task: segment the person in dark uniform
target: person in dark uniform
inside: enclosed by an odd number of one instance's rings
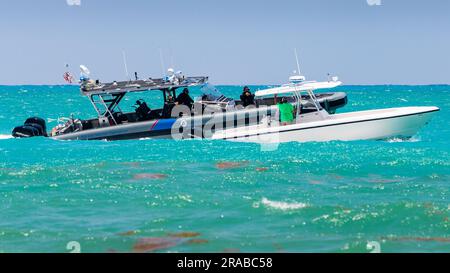
[[[172,95],[168,95],[167,99],[167,103],[173,104],[174,102],[175,104],[175,101]]]
[[[189,90],[186,88],[184,88],[183,92],[177,97],[176,102],[179,105],[185,105],[189,107],[190,108],[192,108],[192,104],[194,103],[193,99],[189,96]]]
[[[137,107],[136,112],[138,119],[139,120],[149,120],[150,118],[151,110],[146,103],[142,100],[139,100],[135,102]]]
[[[246,85],[243,90],[243,92],[241,96],[240,97],[241,101],[243,106],[246,107],[250,105],[255,105],[254,99],[255,95],[251,93],[249,88]]]
[[[171,112],[175,105],[175,101],[172,95],[169,94],[167,97],[167,100],[165,101],[162,113],[162,117],[165,118],[170,118],[171,116]]]

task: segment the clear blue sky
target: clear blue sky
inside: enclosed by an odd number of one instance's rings
[[[159,52],[162,48],[166,66],[172,65],[190,75],[209,75],[214,84],[271,84],[284,83],[295,68],[293,53],[294,46],[299,50],[302,72],[310,79],[324,79],[327,72],[338,75],[347,84],[415,84],[450,83],[450,0],[381,0],[381,6],[369,5],[366,0],[286,0],[268,1],[246,0],[174,0],[168,1],[148,0],[81,0],[81,6],[69,6],[65,0],[6,0],[0,2],[0,84],[58,84],[63,82],[62,75],[65,63],[69,63],[78,76],[78,64],[85,64],[92,70],[93,77],[103,80],[122,80],[125,76],[122,59],[122,48],[127,52],[129,70],[147,76],[157,77],[162,75]]]

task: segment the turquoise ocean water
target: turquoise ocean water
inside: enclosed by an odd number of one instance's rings
[[[137,251],[184,252],[368,252],[367,243],[374,241],[380,244],[382,252],[450,252],[450,86],[345,86],[337,89],[348,93],[350,103],[339,112],[380,108],[423,105],[441,107],[432,122],[411,140],[369,141],[318,143],[289,143],[280,145],[276,151],[264,152],[259,145],[216,141],[135,140],[114,142],[96,141],[80,141],[62,142],[44,138],[12,139],[8,137],[13,127],[22,124],[27,117],[34,115],[54,119],[72,114],[87,119],[95,114],[88,100],[82,97],[76,86],[0,86],[0,252],[68,252],[65,245],[72,241],[79,242],[82,252],[128,252]],[[242,86],[221,86],[220,90],[227,95],[238,97]],[[124,104],[133,104],[133,97]]]

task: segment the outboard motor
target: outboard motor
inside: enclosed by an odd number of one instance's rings
[[[47,137],[46,126],[46,122],[42,118],[36,117],[31,117],[26,120],[22,126],[15,127],[12,133],[12,136],[18,138],[25,138],[39,136],[43,136]]]

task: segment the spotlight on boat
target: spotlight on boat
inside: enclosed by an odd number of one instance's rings
[[[184,78],[183,73],[182,71],[177,71],[175,74],[175,76],[177,79],[182,80]]]
[[[88,81],[90,78],[90,70],[84,65],[80,65],[80,72],[81,70],[80,77],[80,81],[85,82],[83,81]]]
[[[84,65],[80,65],[80,68],[81,72],[87,76],[91,75],[90,74],[90,70]]]

